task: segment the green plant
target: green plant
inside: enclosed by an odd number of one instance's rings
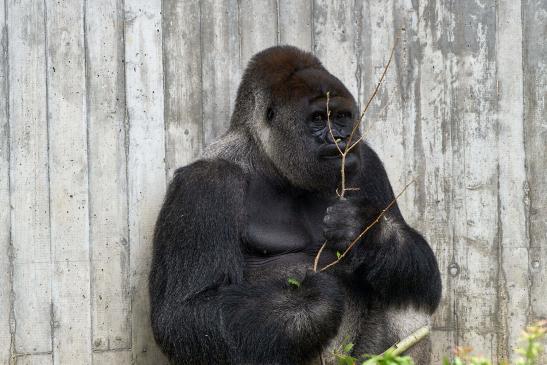
[[[338,365],[355,365],[359,364],[364,365],[414,365],[413,360],[408,356],[399,356],[391,349],[380,355],[371,356],[369,355],[364,355],[360,357],[361,360],[351,355],[353,347],[353,343],[348,343],[337,348],[334,352]]]
[[[290,286],[295,288],[299,288],[301,285],[300,281],[297,280],[297,279],[290,277],[287,281]]]
[[[348,343],[344,345],[340,345],[337,349],[335,349],[333,353],[337,361],[337,365],[353,365],[357,364],[357,358],[351,356],[351,352],[353,348],[353,343]]]
[[[350,354],[351,350],[347,351],[336,351],[335,356],[337,360],[337,365],[359,365],[357,364],[366,365],[414,365],[413,360],[408,356],[402,356],[394,354],[393,351],[388,351],[380,355],[370,356],[361,356],[361,360],[354,357]],[[349,344],[343,347],[349,347],[348,345],[354,346],[351,344]]]
[[[397,346],[407,340],[407,338],[382,354],[373,356],[364,355],[357,358],[352,355],[353,343],[341,344],[333,353],[337,361],[337,365],[414,365],[413,360],[408,356],[401,356]],[[540,365],[539,360],[544,349],[541,341],[547,336],[547,321],[541,321],[527,327],[523,333],[521,339],[523,345],[515,350],[521,357],[514,365]],[[454,351],[454,358],[450,360],[446,358],[443,361],[443,365],[492,365],[491,361],[482,357],[472,355],[472,349],[469,347],[457,347]],[[423,339],[419,336],[419,330],[412,335]],[[498,365],[509,365],[506,361]]]
[[[388,351],[380,355],[374,356],[368,359],[361,364],[364,365],[414,365],[412,358],[408,356],[403,356],[397,355],[392,351]]]
[[[443,365],[491,365],[490,361],[482,357],[478,356],[471,356],[472,348],[468,347],[457,347],[454,351],[455,356],[452,362],[445,358],[443,361]]]
[[[524,342],[524,346],[519,348],[516,351],[523,357],[517,361],[516,365],[539,365],[538,360],[544,349],[541,342],[547,333],[547,321],[540,321],[533,325],[527,327],[522,336],[522,341]]]
[[[517,361],[515,365],[542,365],[538,362],[543,350],[543,346],[541,342],[547,332],[547,321],[541,321],[527,327],[523,333],[521,339],[524,345],[516,349],[516,352],[521,355],[521,358]],[[468,347],[459,347],[455,349],[455,356],[453,360],[444,359],[443,365],[493,365],[490,361],[482,357],[471,355],[472,349]],[[508,362],[502,362],[503,365],[508,365]]]

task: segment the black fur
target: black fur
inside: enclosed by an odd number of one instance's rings
[[[346,165],[349,186],[360,189],[347,193],[347,200],[339,200],[334,193],[339,183],[340,159],[335,157],[333,136],[342,145],[346,144],[357,112],[354,99],[340,81],[326,71],[315,57],[292,47],[273,47],[255,56],[246,71],[239,90],[230,130],[206,152],[203,159],[177,170],[171,183],[156,225],[150,287],[152,325],[155,339],[174,364],[310,364],[323,351],[343,341],[352,341],[360,353],[379,353],[408,332],[394,312],[411,309],[417,318],[408,318],[411,324],[429,316],[438,305],[441,289],[439,273],[434,255],[422,236],[406,224],[396,204],[339,265],[322,273],[311,273],[313,258],[326,237],[329,241],[319,266],[326,265],[395,198],[386,174],[378,156],[365,143],[356,148]],[[326,91],[330,96],[332,136],[326,125]],[[290,277],[301,282],[299,287],[287,283]],[[418,362],[425,363],[428,357],[425,349]]]

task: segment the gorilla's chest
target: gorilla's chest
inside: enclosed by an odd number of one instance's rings
[[[263,181],[258,180],[250,183],[249,189],[246,200],[246,208],[247,220],[245,238],[247,248],[256,254],[265,256],[306,251],[314,251],[322,242],[322,222],[328,202],[310,193],[300,193],[274,186]]]

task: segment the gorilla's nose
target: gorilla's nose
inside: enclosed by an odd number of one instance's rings
[[[337,143],[338,147],[343,151],[345,150],[347,144],[345,140],[339,140]]]
[[[330,131],[327,135],[327,142],[330,144],[338,144],[339,148],[343,150],[346,146],[346,138],[343,136],[337,131],[333,130],[331,135]]]
[[[327,142],[331,144],[335,143],[335,141],[339,141],[343,139],[342,135],[337,130],[333,129],[331,135],[330,131],[328,131],[326,136],[327,138]]]

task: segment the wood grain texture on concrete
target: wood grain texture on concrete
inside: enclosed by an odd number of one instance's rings
[[[413,179],[417,181],[399,200],[405,218],[427,238],[438,257],[443,281],[443,300],[433,320],[433,364],[437,364],[456,345],[472,345],[476,352],[494,360],[511,359],[523,325],[547,317],[547,115],[547,3],[543,0],[350,0],[218,0],[81,0],[59,1],[4,0],[0,6],[0,364],[161,364],[167,362],[156,346],[150,329],[147,278],[150,264],[153,227],[167,185],[175,169],[197,159],[204,147],[227,130],[242,72],[253,54],[275,44],[291,44],[316,54],[327,68],[347,85],[362,108],[366,104],[396,43],[394,60],[363,122],[368,142],[381,156],[396,192]]]

